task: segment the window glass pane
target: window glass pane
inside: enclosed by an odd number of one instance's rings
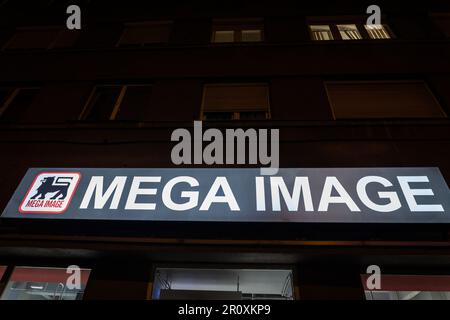
[[[62,29],[53,28],[51,29],[41,29],[23,30],[19,30],[14,34],[12,39],[8,43],[6,49],[48,49],[57,38]]]
[[[352,24],[349,24],[345,25],[337,25],[337,27],[341,36],[342,39],[345,40],[357,40],[362,39],[362,38],[358,30],[356,25]]]
[[[17,267],[16,267],[13,272],[1,297],[1,300],[81,300],[83,296],[89,276],[91,270],[85,269],[81,269],[81,278],[80,289],[69,289],[67,282],[71,274],[66,273],[66,269],[52,268]]]
[[[149,85],[143,85],[139,86],[127,86],[126,92],[121,104],[118,112],[114,120],[137,121],[142,120],[145,113],[150,107],[151,98],[152,92],[152,87]]]
[[[247,269],[198,269],[176,268],[158,268],[155,272],[154,286],[152,295],[153,299],[195,299],[216,300],[220,299],[229,300],[252,300],[256,299],[279,300],[293,300],[294,298],[292,270]]]
[[[112,113],[122,88],[121,86],[100,86],[95,88],[93,93],[86,107],[85,112],[83,119],[90,121],[106,121],[110,119]]]
[[[389,32],[388,32],[386,27],[382,25],[365,25],[365,29],[366,29],[371,39],[389,39],[391,38]]]
[[[214,34],[214,42],[219,43],[235,42],[234,41],[234,31],[232,30],[224,30],[222,31],[215,31]]]
[[[3,111],[0,116],[1,121],[11,122],[15,122],[20,121],[24,114],[27,110],[32,104],[35,100],[40,90],[37,88],[22,88],[15,92],[15,97],[8,97],[7,99],[10,101],[8,105],[4,105],[2,109]]]
[[[257,42],[262,41],[262,34],[261,30],[242,30],[241,34],[242,36],[242,41],[245,42]]]
[[[310,27],[312,38],[312,39],[317,41],[328,40],[333,40],[333,36],[330,27],[327,25],[311,25]]]
[[[365,296],[367,300],[450,300],[450,276],[427,276],[405,275],[381,275],[381,289],[367,289],[367,283],[368,275],[361,275],[362,280],[365,292]]]
[[[415,82],[391,82],[387,81],[385,82],[334,82],[326,84],[327,91],[334,115],[336,119],[362,118],[441,118],[446,116],[435,98],[424,82],[419,81]]]

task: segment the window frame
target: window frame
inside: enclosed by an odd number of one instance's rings
[[[214,45],[239,44],[250,44],[261,43],[265,42],[265,26],[263,18],[248,18],[246,19],[213,19],[212,23],[210,43]],[[233,31],[233,42],[215,42],[216,31]],[[242,41],[242,31],[254,31],[259,29],[260,33],[261,39],[260,41]]]
[[[310,37],[310,41],[315,42],[323,43],[332,42],[339,41],[337,42],[355,43],[365,41],[388,41],[396,39],[395,35],[389,25],[386,16],[382,14],[381,20],[381,24],[388,34],[389,34],[390,38],[384,39],[378,39],[372,38],[366,29],[367,18],[360,16],[310,16],[306,17],[306,22],[309,32]],[[333,39],[331,40],[315,40],[310,27],[315,25],[326,25],[330,28]],[[338,28],[338,25],[355,25],[362,39],[343,39]]]

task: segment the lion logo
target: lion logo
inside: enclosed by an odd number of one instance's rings
[[[81,178],[81,172],[42,172],[36,175],[28,190],[19,207],[19,212],[26,214],[61,214],[67,210],[74,196]]]
[[[45,177],[40,181],[41,185],[37,188],[36,192],[30,199],[34,200],[44,198],[42,199],[47,199],[47,194],[54,194],[48,199],[53,200],[64,200],[67,196],[68,189],[73,178],[71,177]]]

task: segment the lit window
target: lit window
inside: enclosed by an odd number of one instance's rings
[[[358,30],[357,26],[353,24],[347,24],[345,25],[337,25],[338,30],[343,41],[344,40],[358,40],[362,39],[361,35]]]
[[[81,300],[83,296],[89,276],[91,270],[85,269],[81,269],[79,289],[67,286],[69,278],[72,274],[65,272],[68,270],[61,268],[46,268],[24,267],[15,267],[11,276],[1,297],[1,300]]]
[[[427,85],[422,81],[372,81],[350,82],[342,81],[344,82],[330,82],[326,83],[326,89],[335,119],[370,118],[444,118],[445,114]]]
[[[269,107],[268,85],[264,84],[211,84],[204,87],[204,96],[202,110],[202,120],[262,120],[270,118]]]
[[[397,275],[381,275],[380,282],[381,288],[377,289],[368,289],[367,286],[368,275],[361,275],[361,279],[364,287],[366,300],[450,300],[450,278],[449,276]]]
[[[365,25],[365,28],[371,39],[390,39],[391,37],[389,32],[388,31],[386,26],[384,25]]]
[[[329,25],[309,25],[312,37],[312,39],[317,41],[328,40],[333,40],[333,36]]]
[[[224,20],[220,19],[213,22],[212,37],[212,42],[217,43],[247,42],[259,42],[263,41],[263,25],[260,19],[229,20]]]
[[[234,42],[234,31],[232,30],[223,30],[219,31],[215,31],[214,36],[214,40],[212,40],[216,43],[223,43]]]
[[[262,41],[262,35],[261,30],[242,30],[242,41],[245,42],[257,42]]]
[[[155,277],[152,298],[164,300],[181,300],[185,299],[206,300],[290,300],[294,300],[294,291],[292,270],[248,269],[198,269],[176,268],[158,268],[155,272]]]

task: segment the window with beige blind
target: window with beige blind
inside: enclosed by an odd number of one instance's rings
[[[270,118],[269,97],[269,90],[267,84],[259,84],[209,84],[204,86],[204,90],[201,117],[204,120],[262,120]]]
[[[148,22],[129,24],[126,25],[118,44],[118,46],[123,47],[143,46],[151,44],[166,43],[169,41],[170,34],[171,28],[171,22],[167,21],[159,21],[157,22]]]
[[[212,43],[222,43],[245,42],[259,42],[263,41],[264,37],[263,26],[263,21],[260,19],[229,20],[228,20],[218,20],[214,20],[213,24],[212,33]]]
[[[335,119],[378,118],[442,118],[446,116],[438,102],[424,81],[379,81],[367,82],[363,82],[328,82],[325,84],[330,103],[333,113]]]

